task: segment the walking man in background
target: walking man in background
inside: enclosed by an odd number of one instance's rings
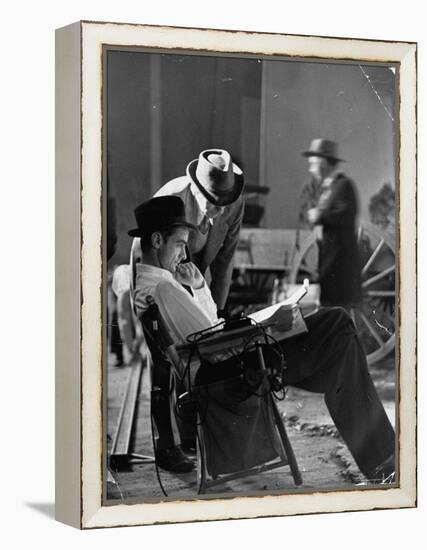
[[[326,139],[314,139],[311,143],[310,148],[302,153],[307,159],[309,172],[313,178],[311,186],[317,189],[318,200],[316,205],[308,209],[306,214],[309,223],[315,228],[319,249],[319,270],[320,300],[322,306],[341,306],[349,310],[361,301],[361,282],[359,250],[356,233],[356,220],[358,212],[358,204],[357,193],[354,183],[342,172],[338,170],[338,165],[343,160],[338,157],[336,143]]]

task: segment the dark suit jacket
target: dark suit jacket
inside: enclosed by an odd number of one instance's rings
[[[356,192],[353,182],[342,173],[336,173],[329,185],[323,187],[318,206],[320,213],[318,222],[323,228],[323,235],[319,245],[319,279],[321,291],[321,305],[344,305],[358,303],[361,299],[361,280],[359,252],[356,233],[356,218],[358,210],[358,204]]]
[[[234,255],[237,245],[243,216],[244,204],[243,196],[240,196],[233,204],[226,206],[222,214],[214,219],[214,224],[210,229],[207,241],[203,249],[198,254],[194,256],[192,233],[190,233],[189,247],[190,259],[197,265],[203,276],[210,267],[211,279],[210,287],[213,299],[219,309],[224,308],[229,291],[231,281]],[[199,208],[196,200],[190,189],[192,183],[186,175],[169,181],[158,190],[154,196],[174,195],[180,197],[185,204],[186,218],[192,223],[197,224]],[[134,239],[133,251],[135,250],[136,242],[140,239]]]

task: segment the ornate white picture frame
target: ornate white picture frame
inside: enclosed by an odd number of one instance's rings
[[[417,92],[416,88],[417,46],[412,43],[314,37],[108,23],[80,22],[58,30],[56,38],[56,326],[56,518],[79,528],[88,528],[288,515],[356,510],[413,507],[416,503],[416,246],[417,230],[416,223],[417,155],[416,124]],[[107,47],[224,55],[280,56],[297,60],[328,60],[362,64],[393,64],[397,72],[397,102],[399,136],[396,157],[396,197],[397,259],[396,308],[397,312],[396,351],[398,395],[398,461],[399,473],[397,485],[322,492],[300,491],[284,494],[266,494],[261,497],[238,495],[228,498],[194,496],[186,500],[163,499],[118,504],[105,501],[105,374],[103,369],[105,338],[104,274],[105,262],[105,167],[104,52]]]

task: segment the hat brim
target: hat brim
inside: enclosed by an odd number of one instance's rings
[[[302,152],[302,156],[307,157],[315,156],[323,158],[330,160],[333,160],[339,162],[345,162],[345,160],[340,158],[335,157],[330,155],[326,155],[316,151],[307,150]]]
[[[174,227],[186,227],[192,230],[198,230],[198,227],[188,222],[175,222],[173,223],[167,225],[167,226],[156,228],[149,230],[153,233],[154,232],[160,232],[165,231]],[[131,237],[141,237],[143,236],[143,232],[141,229],[137,228],[128,231],[128,235]]]
[[[200,182],[196,176],[196,171],[198,159],[195,159],[189,163],[187,167],[187,174],[201,192],[208,200],[210,202],[218,206],[226,206],[236,201],[242,193],[244,185],[244,179],[243,174],[237,166],[233,162],[234,185],[232,190],[221,194],[213,191],[212,189],[208,189]]]

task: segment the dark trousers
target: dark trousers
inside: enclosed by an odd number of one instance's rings
[[[309,333],[281,342],[287,362],[286,383],[307,390],[324,394],[325,402],[335,424],[363,474],[368,477],[372,477],[375,469],[395,452],[395,435],[375,388],[368,370],[367,362],[352,320],[342,308],[322,309],[306,318]]]
[[[151,373],[151,383],[152,387],[151,396],[151,412],[158,436],[156,444],[156,449],[162,449],[177,445],[176,435],[174,425],[172,398],[172,393],[174,390],[172,383],[170,367],[169,363],[165,361],[159,361],[154,363]]]
[[[170,367],[167,362],[159,361],[153,365],[151,373],[152,382],[151,401],[151,412],[157,433],[156,447],[158,450],[168,448],[177,445],[183,442],[195,441],[196,435],[196,418],[193,410],[189,411],[194,414],[188,414],[184,415],[182,410],[178,415],[176,409],[176,402],[178,397],[186,391],[186,389],[183,384],[176,380],[172,380]]]
[[[369,373],[366,358],[351,319],[344,309],[338,307],[321,309],[305,318],[309,332],[280,342],[286,360],[287,368],[285,378],[286,384],[317,393],[323,393],[325,401],[333,421],[347,445],[362,473],[369,478],[373,477],[375,469],[395,452],[395,435],[375,388]],[[220,364],[200,370],[197,383],[204,384],[222,377],[237,374],[236,360],[233,358]],[[255,355],[249,360],[256,361]]]

